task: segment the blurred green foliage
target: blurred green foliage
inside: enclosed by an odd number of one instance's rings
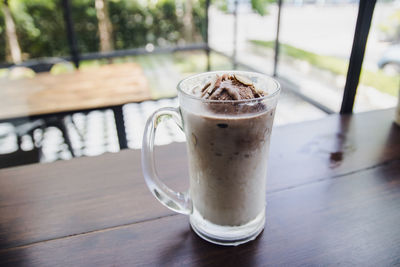
[[[0,10],[0,62],[5,60],[5,48],[6,46],[5,31],[4,16],[2,12]],[[1,7],[1,1],[0,3],[0,9]]]
[[[186,42],[183,38],[184,26],[182,20],[185,9],[185,0],[108,0],[109,14],[113,29],[113,39],[115,50],[142,47],[148,43],[160,46],[172,45]],[[16,24],[19,43],[25,59],[41,57],[65,56],[69,54],[69,50],[65,27],[61,0],[8,0]],[[99,51],[98,24],[94,0],[71,0],[72,17],[78,43],[79,51],[83,53]],[[203,40],[206,33],[205,24],[205,0],[192,0],[193,7],[192,11],[194,27],[193,40],[198,43]],[[6,40],[4,16],[1,10],[2,1],[0,1],[0,62],[6,61]],[[268,14],[267,6],[277,0],[251,0],[253,10],[261,15]],[[222,10],[227,11],[227,2],[235,0],[213,0],[214,4]]]
[[[260,15],[263,16],[268,14],[268,6],[270,3],[274,3],[277,1],[275,0],[251,0],[251,4],[254,11]]]
[[[141,47],[149,43],[159,46],[165,46],[184,42],[183,37],[183,26],[182,19],[184,11],[184,0],[109,0],[109,14],[113,29],[113,38],[115,49],[125,49]],[[63,10],[61,6],[61,0],[9,0],[10,6],[17,28],[18,39],[25,59],[30,58],[69,55],[69,49],[64,25]],[[94,4],[95,0],[71,0],[72,17],[77,37],[80,53],[99,51],[98,23]],[[193,35],[195,41],[201,41],[205,33],[204,17],[205,13],[205,0],[193,1],[193,8],[192,12],[195,29]],[[0,10],[0,62],[4,62],[6,42],[4,18],[3,14]]]

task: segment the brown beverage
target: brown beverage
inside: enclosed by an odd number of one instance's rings
[[[194,208],[207,220],[213,223],[221,225],[237,226],[245,224],[252,220],[265,209],[265,181],[269,144],[269,138],[265,138],[270,134],[272,128],[274,110],[269,110],[256,115],[239,117],[220,116],[208,117],[182,110],[183,117],[186,122],[184,130],[187,134],[190,176],[190,194],[192,198]]]

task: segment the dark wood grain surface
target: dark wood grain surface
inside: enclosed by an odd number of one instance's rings
[[[67,238],[44,242],[38,244],[0,252],[0,257],[7,259],[9,264],[23,263],[25,259],[24,255],[29,255],[29,262],[33,262],[39,266],[60,266],[71,265],[86,266],[90,265],[117,266],[157,265],[161,266],[204,265],[229,266],[239,263],[243,266],[257,266],[267,264],[291,266],[359,265],[366,263],[370,266],[383,266],[400,264],[400,230],[399,226],[400,216],[400,168],[393,168],[398,161],[386,165],[350,175],[348,177],[318,182],[310,185],[268,194],[267,217],[266,227],[263,233],[255,242],[235,248],[218,247],[201,240],[191,231],[186,217],[182,215],[167,216],[163,218]]]
[[[141,172],[140,161],[140,151],[131,151],[127,150],[116,154],[109,154],[92,158],[82,158],[78,160],[62,161],[49,164],[39,164],[16,168],[0,169],[0,249],[71,235],[88,232],[109,227],[141,221],[172,214],[172,212],[160,205],[147,189]],[[167,178],[168,183],[173,187],[184,188],[178,183],[188,176],[181,171],[185,166],[184,157],[178,158],[170,157],[172,148],[177,153],[181,152],[185,153],[185,147],[180,145],[160,147],[157,157],[165,159],[158,161],[160,167]],[[169,168],[176,165],[178,168]]]
[[[393,109],[369,112],[357,114],[353,116],[345,116],[333,115],[316,121],[289,125],[275,129],[272,134],[271,148],[268,179],[270,191],[278,190],[284,187],[289,187],[331,177],[344,175],[400,158],[400,127],[393,123],[394,113]]]
[[[264,232],[256,241],[234,248],[219,247],[202,241],[190,230],[187,217],[173,214],[155,200],[145,186],[140,167],[140,151],[123,151],[119,153],[48,164],[34,165],[0,170],[0,265],[59,266],[76,265],[80,266],[97,265],[103,266],[138,265],[200,265],[242,264],[247,266],[268,264],[279,265],[395,265],[400,263],[400,128],[392,124],[393,109],[344,117],[335,115],[322,120],[276,128],[273,133],[268,177],[267,212],[267,223]],[[161,174],[170,186],[184,190],[187,184],[187,170],[184,144],[175,144],[157,148],[157,164]]]

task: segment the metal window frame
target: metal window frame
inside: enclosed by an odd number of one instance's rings
[[[70,49],[70,57],[77,69],[78,68],[79,68],[80,59],[76,36],[75,32],[71,15],[71,7],[70,0],[61,0],[61,5],[62,3],[64,17],[67,36],[68,42]]]
[[[359,3],[359,7],[353,42],[346,79],[346,82],[344,90],[343,98],[341,106],[340,114],[352,114],[357,90],[361,73],[362,65],[365,54],[366,46],[372,20],[374,9],[376,4],[376,0],[361,0]]]

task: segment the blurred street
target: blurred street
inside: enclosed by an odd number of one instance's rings
[[[345,4],[341,5],[307,5],[301,6],[287,5],[283,5],[281,15],[281,26],[280,41],[308,51],[312,51],[318,54],[334,56],[347,59],[350,55],[358,9],[358,4]],[[238,54],[246,50],[248,40],[256,39],[270,41],[275,40],[276,34],[276,29],[277,13],[278,9],[276,5],[270,5],[269,9],[270,14],[263,17],[257,14],[249,12],[242,12],[238,14],[238,35],[237,40]],[[233,15],[223,13],[214,7],[210,8],[210,45],[217,50],[231,54],[233,50]],[[378,3],[376,7],[367,46],[366,56],[363,63],[370,68],[376,68],[377,61],[389,44],[380,41],[380,35],[378,30],[379,24],[393,12],[395,4]]]

